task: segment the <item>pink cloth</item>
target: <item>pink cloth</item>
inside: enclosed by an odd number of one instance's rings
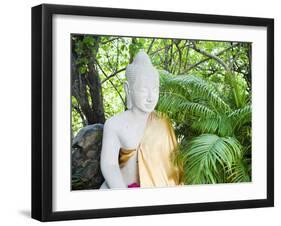
[[[128,184],[128,188],[132,188],[139,187],[141,186],[137,183],[133,183],[129,185]]]

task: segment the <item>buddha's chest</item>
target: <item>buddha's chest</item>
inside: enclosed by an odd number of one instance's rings
[[[145,130],[145,125],[143,124],[136,124],[134,125],[127,123],[118,131],[119,135],[120,145],[122,148],[129,149],[136,149],[143,137]]]

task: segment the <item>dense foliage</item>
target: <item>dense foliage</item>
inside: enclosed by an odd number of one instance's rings
[[[73,137],[85,125],[96,123],[104,123],[105,119],[117,113],[125,110],[125,95],[123,89],[125,69],[139,49],[144,49],[149,55],[154,66],[159,70],[161,78],[160,95],[157,110],[169,116],[173,123],[179,143],[178,163],[184,164],[184,179],[186,184],[220,183],[243,182],[251,181],[251,43],[169,39],[102,36],[82,35],[72,35],[72,127]]]

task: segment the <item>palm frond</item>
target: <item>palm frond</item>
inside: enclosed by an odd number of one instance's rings
[[[190,101],[180,94],[168,92],[161,92],[158,104],[157,109],[158,110],[162,112],[167,112],[165,113],[174,115],[173,114],[177,115],[179,112],[182,116],[183,121],[187,115],[191,115],[201,117],[209,117],[216,114],[216,113],[206,106],[199,103],[195,103]]]
[[[191,75],[186,75],[170,76],[166,75],[162,77],[161,81],[163,85],[163,89],[165,90],[165,87],[173,87],[175,88],[180,87],[184,87],[186,92],[188,92],[190,97],[200,97],[200,99],[205,99],[211,102],[214,107],[218,109],[220,109],[225,112],[229,112],[231,109],[229,105],[220,97],[220,95],[211,83],[199,77]]]
[[[187,184],[213,183],[217,183],[223,181],[224,168],[226,167],[230,168],[233,162],[240,158],[242,154],[241,147],[240,143],[233,137],[220,137],[214,134],[203,134],[199,136],[194,138],[193,138],[187,146],[187,150],[183,151],[182,157],[186,160],[185,165],[185,179]]]
[[[160,92],[169,92],[181,94],[183,96],[188,99],[191,99],[190,93],[191,92],[187,90],[187,87],[181,86],[183,85],[177,82],[171,81],[170,82],[170,78],[174,76],[170,75],[167,75],[163,76],[163,74],[160,78],[160,82],[161,84],[160,88]]]
[[[225,172],[228,174],[227,179],[230,183],[245,182],[250,182],[251,180],[251,168],[249,163],[245,160],[241,158],[242,159],[239,159],[232,164],[231,168],[230,168]]]
[[[230,113],[228,116],[234,123],[234,125],[235,129],[240,128],[242,126],[246,123],[251,122],[251,119],[252,109],[250,105],[246,105],[245,107],[237,109]]]
[[[191,75],[173,75],[166,73],[161,76],[161,87],[157,110],[169,116],[174,122],[180,144],[180,151],[177,157],[177,161],[183,162],[184,180],[186,184],[225,183],[248,181],[251,179],[251,164],[245,159],[251,159],[251,108],[248,100],[243,95],[239,95],[239,91],[243,89],[234,82],[232,76],[230,85],[237,85],[236,87],[226,85],[227,91],[227,95],[220,89],[215,86],[211,81],[201,78],[200,75],[195,76]],[[233,111],[237,107],[241,107]]]
[[[204,118],[202,117],[192,123],[191,128],[196,131],[200,133],[208,133],[217,134],[220,136],[231,136],[234,134],[233,125],[232,126],[233,123],[229,118],[222,114],[221,115],[215,114],[211,115],[210,115]]]

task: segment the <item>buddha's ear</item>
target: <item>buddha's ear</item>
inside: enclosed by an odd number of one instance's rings
[[[127,108],[130,109],[132,108],[132,101],[130,93],[129,84],[127,81],[125,81],[124,86],[124,88],[126,96],[126,100]]]
[[[123,84],[126,95],[127,97],[129,93],[129,84],[126,80],[124,83],[125,84]]]

